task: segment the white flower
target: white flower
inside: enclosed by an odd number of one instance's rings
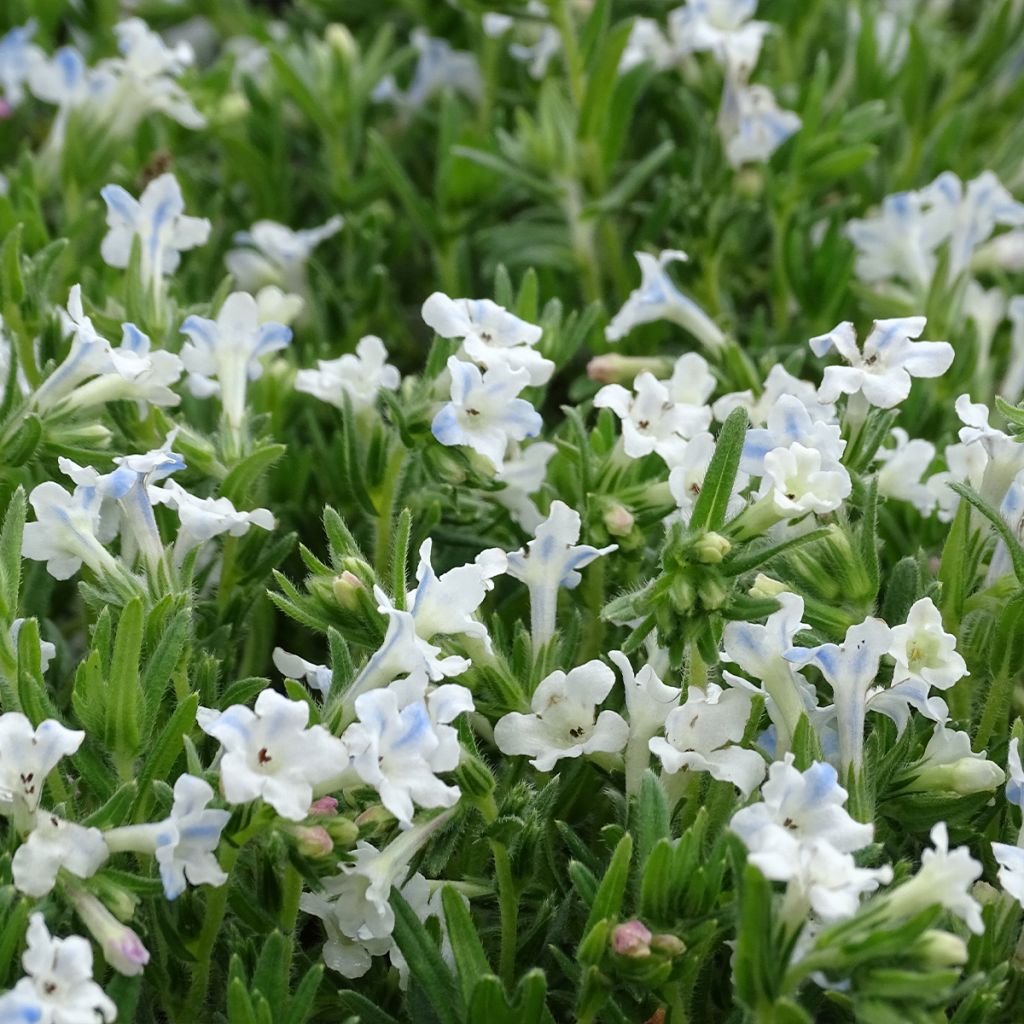
[[[799,846],[784,875],[763,873],[771,879],[789,881],[787,892],[788,909],[795,910],[795,904],[800,903],[813,912],[821,922],[831,923],[847,919],[856,913],[862,896],[877,890],[880,885],[889,883],[894,875],[888,865],[877,869],[859,868],[850,853],[837,851],[827,840],[814,839]],[[767,867],[778,871],[786,866],[782,860],[772,858]],[[752,856],[751,862],[758,863]]]
[[[723,634],[723,657],[762,685],[755,686],[743,678],[723,669],[723,678],[732,685],[754,690],[765,695],[767,711],[777,731],[777,748],[780,753],[788,751],[801,715],[816,707],[816,695],[809,683],[793,669],[785,654],[793,648],[795,634],[809,627],[801,620],[804,612],[803,597],[783,591],[777,597],[780,608],[769,617],[764,625],[735,621],[726,623]]]
[[[890,918],[907,918],[931,906],[940,905],[964,921],[972,932],[981,935],[984,930],[980,904],[970,895],[970,887],[982,874],[982,865],[972,858],[967,846],[949,850],[947,825],[940,821],[931,830],[932,849],[923,851],[921,868],[913,878],[897,887],[884,897],[884,903]]]
[[[200,709],[199,722],[201,728],[220,742],[222,749],[220,764],[221,785],[225,798],[233,805],[262,798],[283,818],[299,822],[306,817],[317,785],[338,775],[348,765],[349,755],[345,744],[318,725],[307,728],[310,707],[303,701],[292,701],[269,689],[260,692],[253,710],[236,704],[221,713],[205,708]]]
[[[506,456],[502,469],[495,474],[495,479],[506,486],[492,493],[494,500],[509,510],[514,520],[526,531],[532,532],[543,519],[532,497],[543,485],[546,477],[548,464],[558,448],[549,442],[538,441],[527,446],[513,445],[511,453]]]
[[[787,754],[784,761],[775,762],[768,770],[768,779],[761,788],[762,801],[741,809],[734,814],[729,827],[745,844],[749,852],[748,859],[769,878],[782,879],[791,877],[801,846],[817,841],[825,842],[840,853],[852,853],[870,844],[873,837],[873,826],[855,821],[844,808],[848,793],[839,783],[835,769],[827,763],[815,762],[802,774],[793,766],[793,754]]]
[[[933,491],[921,478],[935,458],[935,446],[929,441],[921,439],[910,439],[906,431],[898,427],[892,430],[891,435],[895,443],[893,448],[882,447],[878,450],[877,458],[881,464],[878,470],[878,490],[881,495],[910,503],[923,515],[929,515],[934,508],[936,501]]]
[[[1006,799],[1024,810],[1024,772],[1019,751],[1019,741],[1016,736],[1010,739],[1008,751],[1008,766],[1009,778],[1006,785]]]
[[[391,947],[395,918],[389,899],[393,886],[401,883],[413,858],[437,830],[447,823],[452,812],[444,812],[431,820],[404,831],[381,852],[364,840],[357,843],[351,864],[341,864],[339,874],[325,880],[323,895],[307,893],[301,897],[300,908],[324,921],[328,934],[323,954],[327,966],[349,978],[361,977],[370,968],[372,957],[386,954]]]
[[[302,294],[307,290],[306,266],[314,248],[340,231],[345,223],[341,215],[334,215],[318,228],[293,230],[283,224],[268,220],[256,221],[248,231],[235,233],[233,240],[239,248],[232,249],[225,256],[226,267],[240,290],[254,293],[268,285],[279,285],[287,291]]]
[[[687,441],[671,454],[671,467],[669,475],[669,489],[684,518],[688,520],[699,497],[703,487],[705,477],[715,450],[715,438],[708,432],[702,432]],[[734,492],[742,490],[750,480],[742,471],[737,476]]]
[[[1010,403],[1020,402],[1024,385],[1024,296],[1018,295],[1009,300],[1008,311],[1011,324],[1011,348],[1009,362],[999,386],[999,394]]]
[[[985,750],[977,753],[972,750],[970,737],[966,732],[951,730],[941,724],[937,724],[921,759],[915,767],[912,789],[919,791],[949,791],[964,795],[994,790],[1004,782],[1006,775],[1000,767],[987,759]]]
[[[920,682],[927,689],[933,687],[944,691],[968,674],[964,658],[956,651],[956,637],[944,631],[941,614],[930,598],[921,598],[911,607],[905,623],[891,629],[889,653],[896,663],[892,681],[894,685],[907,681]]]
[[[167,505],[178,513],[181,525],[175,544],[175,562],[180,565],[189,551],[224,533],[234,536],[243,536],[253,524],[265,530],[272,530],[276,524],[273,515],[266,508],[259,508],[249,511],[238,511],[226,497],[212,498],[200,498],[187,491],[173,480],[168,480],[164,486],[149,485],[148,491],[153,503]]]
[[[247,381],[259,379],[263,371],[261,360],[266,355],[284,348],[291,342],[292,330],[281,324],[260,322],[258,307],[252,296],[244,292],[233,292],[224,302],[215,321],[194,315],[187,317],[180,331],[190,339],[182,346],[181,359],[189,375],[188,383],[193,394],[203,398],[219,391],[225,418],[230,426],[237,428],[244,422]]]
[[[162,277],[173,274],[180,262],[180,253],[206,243],[212,227],[209,220],[185,215],[182,194],[176,177],[171,173],[164,173],[150,182],[137,200],[119,185],[107,185],[101,191],[107,210],[108,232],[101,245],[101,255],[109,266],[126,269],[130,261],[133,239],[138,236],[140,243],[142,277],[155,289],[159,287]]]
[[[420,559],[416,574],[418,586],[406,596],[414,618],[417,635],[428,642],[439,635],[450,636],[461,635],[482,641],[489,651],[490,641],[486,625],[473,617],[488,592],[494,588],[493,579],[507,571],[507,558],[505,552],[496,548],[486,549],[471,563],[450,569],[439,577],[435,574],[431,564],[432,540],[428,539],[420,546]]]
[[[821,515],[837,510],[851,493],[852,483],[849,474],[843,466],[833,461],[826,460],[818,450],[794,442],[785,447],[774,448],[763,457],[764,473],[759,496],[769,496],[776,512],[781,516],[789,518],[812,512]]]
[[[107,907],[93,893],[68,884],[64,889],[79,916],[103,951],[104,959],[114,970],[127,977],[139,976],[150,959],[150,953],[133,930],[115,917]]]
[[[12,27],[0,40],[0,93],[10,108],[17,107],[23,100],[26,92],[25,88],[33,68],[45,59],[42,50],[31,41],[37,27],[35,21],[29,21],[25,25]]]
[[[425,924],[430,918],[434,919],[441,934],[441,955],[444,962],[454,969],[455,965],[454,953],[447,927],[442,898],[444,883],[428,881],[422,874],[417,872],[411,876],[401,889],[402,896],[421,922]],[[398,944],[394,942],[388,952],[390,962],[399,973],[399,984],[403,991],[407,987],[409,976],[409,966]],[[460,893],[460,897],[464,905],[468,906],[468,900],[465,895]]]
[[[329,691],[332,680],[332,669],[328,666],[310,662],[298,656],[285,651],[279,647],[274,647],[272,654],[272,659],[275,666],[286,678],[305,681],[310,687],[325,695]]]
[[[451,379],[451,400],[435,415],[431,428],[435,438],[445,446],[469,446],[490,462],[497,471],[502,469],[509,441],[519,441],[538,435],[543,425],[540,415],[528,401],[517,397],[529,383],[529,376],[526,370],[512,370],[506,363],[498,362],[482,374],[475,364],[462,361],[453,356],[447,361]]]
[[[533,539],[526,548],[508,554],[507,574],[527,584],[530,593],[532,638],[535,648],[547,642],[554,633],[559,588],[574,589],[582,579],[578,571],[597,558],[617,549],[616,544],[600,549],[587,545],[577,545],[581,529],[581,515],[556,499],[551,505],[548,518],[537,526]]]
[[[797,665],[814,665],[821,671],[832,690],[839,734],[840,760],[844,773],[852,767],[860,770],[863,753],[863,736],[868,692],[877,678],[881,656],[889,652],[892,642],[890,629],[881,619],[869,617],[859,624],[849,628],[841,645],[829,643],[813,648],[794,648],[785,654],[786,659]]]
[[[686,254],[679,250],[664,250],[657,257],[643,251],[634,253],[642,274],[640,286],[633,291],[605,329],[605,337],[610,342],[617,342],[639,325],[664,320],[678,324],[693,335],[711,351],[722,349],[725,339],[724,334],[704,311],[680,291],[668,275],[666,268],[670,263],[687,259]]]
[[[453,299],[440,292],[433,292],[424,303],[421,312],[423,320],[440,337],[463,340],[458,354],[488,370],[501,362],[512,370],[527,370],[530,386],[541,386],[549,381],[555,369],[554,363],[541,355],[534,347],[542,336],[542,328],[521,319],[489,299]]]
[[[651,18],[634,17],[630,35],[619,62],[618,73],[623,74],[643,63],[650,62],[657,70],[664,70],[672,64],[675,58],[674,48],[666,37],[657,21]]]
[[[278,323],[289,326],[300,316],[305,306],[305,302],[301,295],[291,293],[287,293],[275,285],[266,285],[258,290],[255,296],[260,323]]]
[[[625,757],[627,794],[638,791],[643,772],[647,769],[650,759],[649,743],[664,726],[667,718],[679,704],[681,690],[664,684],[651,663],[646,664],[635,674],[628,659],[621,651],[610,651],[608,657],[620,670],[624,689],[629,731]]]
[[[747,429],[740,465],[741,469],[752,475],[763,475],[765,456],[774,449],[788,447],[795,442],[819,452],[823,467],[835,471],[841,468],[839,463],[846,446],[839,425],[812,416],[806,403],[793,395],[781,394],[767,414],[765,427]]]
[[[730,393],[723,396],[712,405],[714,418],[722,423],[735,408],[746,408],[751,424],[755,427],[766,425],[768,418],[782,396],[788,396],[797,399],[803,404],[811,419],[828,423],[835,422],[836,412],[833,404],[822,402],[815,386],[809,382],[793,376],[781,364],[775,363],[763,383],[763,391],[756,398],[751,390]]]
[[[54,719],[47,719],[34,728],[26,715],[12,711],[0,715],[0,813],[9,814],[15,811],[24,816],[33,815],[39,806],[46,779],[62,758],[76,752],[84,740],[84,731],[68,729]]]
[[[419,55],[409,86],[403,91],[399,90],[394,78],[390,75],[380,81],[373,90],[372,97],[376,102],[391,102],[408,112],[415,112],[437,95],[449,89],[461,93],[471,100],[478,100],[484,86],[475,54],[469,52],[454,50],[445,39],[430,36],[424,29],[418,28],[411,33],[411,43]]]
[[[988,367],[993,340],[999,327],[1005,319],[1008,311],[1008,301],[1005,293],[999,286],[985,290],[972,278],[967,284],[962,303],[963,315],[965,319],[973,322],[977,344],[977,359],[980,370]]]
[[[559,760],[597,753],[617,753],[626,746],[630,728],[618,713],[608,710],[596,714],[597,707],[608,696],[615,682],[615,673],[600,661],[593,660],[566,673],[556,670],[539,684],[531,700],[532,714],[510,713],[499,720],[494,727],[494,738],[499,750],[506,754],[531,756],[531,763],[538,771],[549,772]]]
[[[749,694],[739,689],[723,690],[714,683],[708,683],[705,689],[691,684],[684,703],[670,711],[665,724],[665,737],[654,737],[649,742],[650,749],[661,761],[665,772],[671,774],[684,770],[707,772],[714,778],[734,784],[744,798],[758,786],[764,777],[765,761],[757,752],[739,746],[750,716],[752,700]]]
[[[711,413],[709,408],[677,403],[671,398],[669,388],[647,371],[638,375],[634,382],[634,394],[619,384],[609,384],[600,389],[593,400],[595,408],[610,408],[621,421],[623,448],[630,458],[641,458],[655,451],[671,465],[675,454],[682,450],[680,442],[705,430],[710,423]]]
[[[988,407],[982,403],[971,403],[969,395],[963,394],[956,399],[955,406],[956,412],[964,425],[959,432],[960,441],[966,445],[980,444],[988,456],[978,489],[984,498],[997,507],[1001,505],[1014,479],[1024,468],[1024,446],[1015,438],[991,426],[989,422],[990,413]]]
[[[48,572],[57,580],[68,579],[80,570],[84,562],[98,576],[122,577],[125,573],[99,540],[101,500],[99,493],[87,488],[78,488],[71,494],[54,481],[47,481],[36,486],[28,497],[37,519],[25,525],[22,543],[22,556],[33,560],[46,562]]]
[[[111,853],[126,851],[145,852],[157,858],[167,900],[174,900],[186,889],[186,880],[194,885],[208,884],[216,887],[225,883],[228,876],[220,867],[215,854],[223,830],[230,818],[230,812],[207,807],[214,796],[213,790],[203,779],[183,773],[174,784],[174,799],[169,818],[159,822],[125,826],[107,831],[103,836]]]
[[[746,163],[768,161],[776,149],[800,129],[802,124],[800,117],[791,111],[780,109],[770,89],[763,85],[748,85],[727,74],[718,124],[727,159],[735,169]]]
[[[711,52],[715,59],[729,71],[744,74],[749,73],[757,63],[763,39],[771,27],[767,22],[750,20],[756,11],[757,0],[685,0],[684,5],[670,12],[668,19],[670,37],[677,51],[684,54],[694,52]]]
[[[959,495],[949,487],[949,483],[956,481],[969,484],[976,489],[981,486],[989,459],[985,446],[977,440],[968,444],[958,443],[946,446],[943,454],[948,469],[934,474],[927,479],[925,485],[935,501],[937,518],[944,523],[953,519],[960,500]]]
[[[37,911],[30,916],[22,965],[26,975],[11,991],[0,996],[0,1019],[7,1024],[87,1024],[91,1022],[113,1022],[117,1015],[115,1004],[92,979],[93,969],[93,951],[87,939],[77,936],[53,938],[47,929],[43,915]]]
[[[1024,850],[1018,846],[997,842],[992,842],[991,847],[994,858],[1000,866],[998,873],[999,882],[1007,893],[1024,906]]]
[[[448,724],[460,714],[474,710],[472,696],[466,688],[453,684],[447,684],[434,689],[426,698],[403,703],[394,689],[377,689],[361,695],[354,702],[358,720],[346,730],[343,738],[352,754],[352,766],[362,780],[377,789],[384,807],[392,813],[405,828],[411,825],[416,806],[426,808],[451,807],[459,800],[460,792],[457,786],[447,786],[435,773],[453,771],[459,764],[460,748],[456,731]]]
[[[809,344],[816,355],[823,356],[833,347],[848,362],[849,366],[828,366],[818,395],[825,401],[834,401],[843,393],[851,395],[861,392],[870,404],[880,408],[892,408],[902,402],[910,393],[912,377],[934,378],[943,375],[953,362],[954,350],[947,342],[917,342],[910,340],[919,336],[927,323],[924,317],[907,317],[876,321],[861,351],[857,345],[853,324],[844,321],[828,333],[811,339]]]
[[[682,405],[693,411],[693,416],[699,416],[702,426],[698,429],[703,430],[710,426],[711,412],[708,401],[716,386],[716,379],[704,357],[694,352],[688,352],[678,357],[674,362],[672,374],[667,384],[671,400],[678,405]]]
[[[95,874],[107,859],[108,851],[101,832],[95,828],[87,828],[75,823],[63,820],[45,810],[38,810],[36,814],[33,828],[26,839],[17,849],[12,860],[11,868],[15,887],[26,895],[39,898],[49,893],[56,883],[58,872],[62,869],[79,878],[88,878]]]
[[[393,391],[398,388],[401,378],[398,370],[387,363],[388,353],[381,339],[375,336],[365,336],[357,343],[355,353],[347,353],[333,360],[318,360],[316,370],[301,370],[296,374],[295,385],[297,391],[308,393],[343,410],[346,396],[356,412],[372,408],[380,391],[384,389]]]

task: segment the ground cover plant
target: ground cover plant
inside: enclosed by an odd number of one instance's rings
[[[1024,1014],[1024,720],[1024,123],[1024,6],[1017,0],[682,0],[300,0],[276,2],[6,0],[0,25],[0,1023],[523,1024],[527,1022],[1009,1024]]]

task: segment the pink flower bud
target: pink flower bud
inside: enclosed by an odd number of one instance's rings
[[[623,537],[629,534],[634,525],[634,517],[629,510],[622,505],[614,504],[604,514],[603,519],[605,527],[610,535],[618,537]]]
[[[331,836],[323,826],[304,826],[300,825],[289,828],[288,832],[295,838],[299,850],[303,855],[313,858],[325,857],[331,854],[334,845]]]
[[[594,357],[587,365],[587,378],[599,383],[626,383],[631,384],[637,375],[644,371],[650,371],[656,376],[661,372],[667,372],[669,365],[667,361],[656,357],[632,357],[614,353]]]
[[[617,926],[612,935],[612,948],[617,955],[635,958],[642,958],[650,955],[650,948],[649,944],[652,938],[652,932],[640,921],[635,919],[623,923]]]
[[[336,798],[329,796],[323,796],[317,800],[310,806],[309,813],[310,817],[319,816],[328,817],[337,815],[338,811],[338,802]]]

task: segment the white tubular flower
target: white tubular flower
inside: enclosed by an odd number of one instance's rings
[[[1024,270],[1024,230],[1016,229],[999,235],[976,250],[971,261],[971,268],[980,271],[1003,270],[1015,273]]]
[[[26,839],[16,850],[11,865],[14,886],[21,892],[35,898],[40,898],[52,891],[61,869],[79,878],[88,878],[95,874],[108,858],[108,851],[101,832],[95,828],[89,828],[61,819],[43,809],[36,812],[34,826]]]
[[[697,52],[710,52],[727,71],[744,75],[749,73],[757,63],[763,39],[771,27],[767,22],[751,20],[757,8],[757,0],[685,0],[684,5],[670,12],[668,18],[669,34],[676,51],[682,54]]]
[[[274,647],[272,654],[273,665],[287,678],[302,681],[322,694],[327,694],[330,688],[332,680],[332,669],[328,666],[309,662],[297,655],[287,652],[279,647]]]
[[[758,497],[769,496],[777,514],[788,519],[811,512],[821,515],[837,510],[851,493],[852,483],[848,471],[840,464],[827,461],[818,450],[793,442],[787,446],[771,450],[763,457],[764,475]]]
[[[513,59],[525,65],[530,76],[539,81],[546,76],[551,61],[562,52],[562,43],[560,33],[556,26],[550,23],[550,12],[543,0],[528,0],[524,11],[536,20],[526,25],[526,34],[533,37],[530,43],[515,42],[510,45],[509,52]]]
[[[66,580],[79,571],[84,563],[100,578],[124,579],[126,572],[97,538],[100,531],[101,496],[91,489],[78,487],[72,495],[56,482],[48,481],[36,486],[28,497],[37,519],[25,525],[22,543],[22,556],[33,560],[46,562],[48,572],[57,580]]]
[[[712,417],[710,407],[708,403],[717,383],[706,359],[697,353],[687,352],[674,361],[672,374],[667,383],[671,400],[678,405],[683,406],[692,411],[691,415],[700,417],[701,425],[696,432],[707,429],[710,425]]]
[[[510,713],[499,720],[494,727],[494,739],[499,750],[506,754],[531,756],[531,763],[538,771],[549,772],[559,760],[598,753],[617,753],[625,747],[629,737],[629,726],[618,713],[608,710],[597,713],[597,706],[607,698],[615,682],[615,673],[600,661],[593,660],[566,673],[558,670],[548,676],[539,684],[531,700],[532,714]]]
[[[13,109],[21,103],[26,94],[26,87],[33,69],[45,60],[43,51],[31,41],[37,26],[35,21],[29,21],[25,25],[13,27],[0,39],[0,94],[9,108]]]
[[[225,255],[225,263],[237,286],[242,291],[255,293],[267,285],[278,285],[287,291],[302,294],[307,291],[306,266],[314,249],[323,242],[337,234],[345,224],[341,215],[334,215],[322,225],[313,229],[293,230],[285,225],[269,220],[256,221],[248,231],[235,233],[233,240],[239,248],[232,249]]]
[[[734,81],[732,75],[727,75],[718,122],[719,131],[728,161],[736,169],[747,163],[766,163],[778,148],[802,127],[801,118],[791,111],[780,109],[770,89],[763,85],[749,85],[740,80]]]
[[[930,598],[921,598],[911,607],[905,623],[892,628],[890,635],[891,642],[888,652],[896,662],[892,681],[894,685],[907,681],[920,682],[925,688],[948,689],[969,673],[964,659],[956,650],[956,637],[944,631],[941,614]]]
[[[1008,301],[1005,293],[999,286],[987,290],[981,287],[976,280],[970,279],[963,295],[962,306],[964,318],[974,324],[977,347],[976,357],[979,369],[986,370],[990,359],[992,344],[999,327],[1005,319],[1008,311]]]
[[[664,70],[671,66],[676,56],[674,48],[655,19],[642,17],[633,18],[633,24],[628,41],[619,62],[618,73],[622,75],[638,65],[649,62],[658,70]]]
[[[289,327],[301,314],[305,306],[305,300],[299,294],[287,293],[275,285],[268,285],[259,289],[255,295],[260,323],[276,322]]]
[[[531,615],[531,633],[534,647],[538,648],[554,635],[558,590],[562,587],[573,590],[582,579],[578,571],[597,558],[618,549],[616,544],[601,548],[577,544],[581,529],[581,516],[558,499],[551,503],[549,517],[537,526],[533,539],[525,548],[508,554],[507,574],[527,584],[530,593]]]
[[[788,447],[795,442],[820,452],[823,469],[839,470],[841,457],[846,447],[839,425],[813,417],[806,403],[796,396],[782,393],[768,413],[765,427],[747,429],[740,465],[742,470],[754,476],[763,475],[766,454],[775,449]]]
[[[158,862],[166,898],[174,901],[185,889],[187,884],[221,886],[229,877],[220,867],[215,854],[223,830],[230,818],[230,811],[208,808],[215,792],[203,779],[184,773],[175,781],[174,799],[169,818],[159,822],[125,826],[104,832],[104,839],[110,852],[134,851],[154,855]]]
[[[704,689],[691,684],[685,702],[670,712],[665,723],[665,737],[650,738],[649,748],[662,762],[663,770],[668,774],[689,770],[708,772],[713,778],[733,784],[745,799],[761,782],[765,773],[765,761],[757,752],[739,746],[750,715],[752,700],[750,694],[740,689],[723,690],[712,682]]]
[[[972,750],[970,737],[966,732],[952,730],[938,723],[921,759],[915,768],[912,789],[916,791],[941,791],[954,792],[961,795],[993,791],[1005,781],[1006,775],[999,766],[987,759],[985,750],[977,753]]]
[[[971,856],[967,846],[950,850],[946,823],[940,821],[931,830],[932,849],[923,851],[921,868],[914,877],[885,895],[882,902],[889,919],[905,919],[931,906],[939,905],[963,920],[972,933],[981,935],[984,930],[980,904],[970,895],[970,886],[982,875],[982,865]]]
[[[821,671],[832,691],[838,727],[841,766],[844,774],[852,767],[859,771],[862,764],[867,695],[877,677],[881,657],[889,652],[892,641],[891,630],[881,619],[868,617],[861,624],[849,627],[842,645],[830,643],[813,648],[793,648],[783,656],[796,665],[814,665]]]
[[[299,822],[306,817],[317,785],[338,775],[348,763],[349,755],[345,744],[318,725],[307,728],[310,707],[303,701],[292,701],[269,689],[260,692],[253,710],[241,705],[234,705],[223,712],[201,707],[198,722],[204,732],[218,740],[222,747],[220,766],[221,786],[225,798],[232,804],[246,803],[261,798],[283,818]]]
[[[741,809],[734,814],[729,827],[746,844],[749,860],[769,878],[788,879],[794,869],[801,846],[817,841],[826,843],[841,853],[852,853],[870,844],[873,838],[873,826],[855,821],[843,807],[849,794],[838,782],[836,770],[828,763],[816,762],[801,774],[793,765],[793,754],[787,754],[784,761],[775,762],[768,768],[768,779],[761,788],[762,801]]]
[[[184,202],[177,179],[172,173],[164,173],[150,182],[137,201],[121,186],[110,184],[100,190],[107,207],[108,232],[101,245],[101,255],[108,265],[122,269],[128,267],[134,237],[141,239],[141,275],[155,291],[159,289],[163,277],[174,273],[180,261],[180,253],[204,244],[208,239],[211,228],[210,220],[184,215]]]
[[[260,322],[259,311],[254,298],[245,292],[233,292],[224,302],[215,320],[191,315],[184,322],[180,331],[189,337],[181,349],[181,360],[189,373],[188,384],[193,393],[199,397],[206,397],[219,392],[226,422],[236,429],[244,423],[247,381],[261,378],[263,371],[262,358],[271,353],[286,348],[292,337],[291,329],[281,324]]]
[[[776,874],[770,874],[762,868],[764,874],[773,880],[789,882],[786,895],[786,909],[796,917],[803,917],[809,909],[822,922],[828,924],[847,919],[856,913],[862,897],[877,890],[880,885],[890,883],[894,874],[888,865],[875,869],[861,868],[857,866],[852,855],[835,849],[828,841],[815,839],[799,846],[786,874],[779,874],[787,865],[780,859],[773,858],[765,865]],[[751,862],[761,867],[755,854],[750,857]]]
[[[1020,904],[1024,907],[1024,849],[1018,846],[994,841],[991,846],[993,856],[999,865],[998,879],[1004,890]]]
[[[950,522],[955,515],[960,499],[959,495],[948,485],[955,481],[969,484],[976,489],[981,487],[989,460],[988,454],[984,445],[977,441],[967,444],[959,443],[946,446],[944,453],[944,459],[948,468],[929,477],[925,485],[935,501],[937,519],[943,522]]]
[[[426,539],[420,547],[420,559],[416,574],[418,586],[408,593],[407,599],[415,622],[417,635],[428,642],[439,636],[465,636],[482,642],[486,649],[490,651],[490,640],[486,625],[473,616],[494,584],[492,579],[506,572],[507,557],[505,552],[497,548],[486,549],[471,563],[451,569],[438,577],[431,566],[432,540]]]
[[[687,260],[686,254],[679,250],[664,250],[657,256],[642,252],[634,253],[642,274],[640,286],[633,291],[605,329],[605,337],[610,342],[617,342],[642,324],[665,320],[675,323],[689,332],[709,350],[716,351],[724,347],[725,335],[703,310],[680,291],[668,275],[666,267],[673,262]]]
[[[421,874],[417,872],[411,876],[401,889],[402,896],[420,921],[425,924],[429,919],[434,918],[441,935],[440,951],[443,960],[451,968],[455,968],[454,952],[448,932],[442,898],[444,883],[429,881]],[[398,944],[392,943],[388,956],[393,967],[398,971],[400,988],[404,991],[408,987],[409,973],[409,966]],[[469,902],[465,895],[460,893],[461,902],[468,908]]]
[[[628,659],[621,651],[610,651],[608,657],[618,668],[622,677],[628,716],[629,735],[625,756],[626,790],[629,795],[638,792],[643,774],[650,762],[650,743],[661,730],[673,709],[679,706],[681,690],[664,684],[651,664],[647,664],[635,674]]]
[[[428,808],[453,807],[461,795],[458,787],[444,784],[435,773],[452,771],[459,765],[460,749],[456,731],[448,725],[460,714],[474,709],[470,690],[454,684],[446,684],[432,691],[426,698],[402,704],[394,689],[377,689],[361,695],[354,702],[358,720],[345,731],[343,739],[352,755],[352,766],[361,779],[376,789],[385,808],[393,814],[403,827],[411,826],[416,807]]]
[[[722,423],[735,408],[746,408],[753,428],[764,426],[782,395],[798,399],[804,406],[812,420],[832,423],[836,421],[835,405],[820,401],[818,390],[812,383],[793,376],[780,364],[776,363],[766,377],[761,394],[755,398],[752,390],[725,394],[712,405],[714,419]]]
[[[399,89],[393,76],[389,75],[378,82],[371,96],[374,101],[392,103],[408,114],[416,112],[437,95],[449,90],[463,94],[470,101],[478,101],[483,89],[483,82],[476,56],[470,52],[454,50],[445,39],[430,36],[423,28],[417,28],[411,33],[410,42],[419,55],[410,83],[404,91]]]
[[[88,940],[79,936],[55,939],[48,930],[42,913],[36,912],[30,915],[22,964],[25,975],[11,991],[0,996],[0,1019],[7,1024],[86,1024],[115,1021],[117,1014],[116,1006],[93,979],[93,952]]]
[[[823,401],[833,402],[842,394],[854,395],[860,392],[872,406],[888,409],[899,405],[910,393],[912,378],[934,378],[943,375],[953,362],[954,350],[947,342],[917,342],[910,340],[920,336],[926,324],[925,317],[907,317],[876,321],[861,350],[858,346],[852,323],[843,322],[826,334],[810,339],[810,345],[815,355],[822,357],[833,348],[850,365],[826,367],[819,395]]]
[[[150,485],[148,489],[151,500],[156,504],[163,504],[175,510],[178,514],[181,523],[174,549],[175,564],[180,565],[191,550],[224,533],[234,536],[242,536],[254,525],[268,531],[274,528],[275,520],[269,509],[259,508],[249,511],[238,511],[226,497],[212,498],[199,498],[187,491],[173,480],[168,480],[164,486]]]
[[[680,442],[705,430],[710,423],[710,409],[678,404],[672,400],[668,386],[648,372],[643,372],[634,380],[634,393],[617,384],[609,384],[600,389],[593,400],[595,408],[610,408],[621,421],[623,449],[630,458],[641,458],[655,451],[668,463],[672,464],[674,456],[682,450]]]
[[[92,893],[68,884],[65,889],[76,911],[102,950],[106,961],[117,972],[128,977],[139,976],[150,959],[150,954],[137,934],[128,926],[116,918],[106,906]]]
[[[492,493],[494,500],[508,509],[514,521],[527,532],[533,532],[543,519],[532,497],[543,485],[546,478],[548,464],[557,451],[557,447],[549,442],[539,441],[526,446],[514,445],[512,453],[507,456],[502,469],[495,474],[495,479],[506,486]]]
[[[878,491],[883,496],[910,503],[923,515],[929,515],[935,508],[936,500],[934,492],[922,478],[935,457],[936,449],[931,442],[921,439],[911,439],[904,429],[897,427],[892,430],[891,435],[895,443],[893,448],[880,448],[876,456],[881,464],[878,470]]]
[[[723,669],[723,678],[732,685],[754,690],[765,695],[767,710],[777,732],[777,749],[779,753],[788,752],[801,714],[816,708],[816,695],[809,683],[795,671],[784,655],[793,648],[795,634],[810,627],[801,620],[804,609],[803,597],[784,591],[776,596],[781,608],[769,617],[764,625],[736,621],[726,623],[723,634],[723,657],[761,684],[756,687],[746,679]]]
[[[440,292],[433,292],[424,303],[421,312],[423,320],[439,336],[450,339],[462,339],[462,346],[457,354],[488,370],[500,363],[512,370],[524,370],[528,372],[530,386],[541,386],[549,381],[555,369],[554,363],[541,355],[535,348],[542,335],[542,328],[521,319],[489,299],[453,299]]]
[[[34,728],[26,716],[19,712],[8,712],[0,715],[0,814],[15,814],[22,822],[27,822],[39,807],[46,779],[62,758],[77,752],[85,737],[84,731],[68,729],[55,720],[47,719]]]
[[[328,935],[323,954],[326,965],[349,979],[360,977],[369,970],[373,956],[384,955],[391,949],[395,917],[389,901],[392,888],[402,883],[408,871],[410,862],[436,831],[450,820],[452,812],[448,811],[403,832],[382,851],[363,841],[356,843],[352,863],[340,865],[339,874],[325,880],[323,894],[304,893],[301,899],[300,908],[324,921]]]
[[[318,360],[317,369],[298,370],[295,380],[295,390],[309,394],[340,409],[344,409],[346,396],[356,412],[372,409],[381,390],[397,390],[401,380],[399,370],[387,363],[388,353],[381,339],[375,336],[365,336],[357,343],[355,354],[347,353],[333,360]]]
[[[482,374],[476,365],[452,357],[447,361],[451,379],[451,400],[435,415],[431,428],[434,437],[444,446],[468,446],[485,458],[497,471],[501,471],[509,443],[536,436],[544,426],[541,416],[528,401],[517,397],[529,383],[529,375],[524,369],[513,370],[505,363],[496,363]]]
[[[980,444],[988,456],[978,489],[984,498],[996,507],[1001,505],[1014,479],[1024,468],[1024,445],[1002,431],[990,426],[989,420],[990,414],[989,409],[984,403],[971,403],[969,395],[965,394],[958,397],[955,403],[956,412],[964,425],[959,432],[960,441],[966,445]]]

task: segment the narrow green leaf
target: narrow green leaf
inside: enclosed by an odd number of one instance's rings
[[[452,949],[464,998],[469,1004],[477,979],[491,973],[491,968],[470,913],[462,895],[447,885],[442,891],[442,900],[449,939]]]
[[[715,451],[707,470],[701,492],[695,504],[690,524],[691,531],[716,530],[723,525],[738,470],[748,423],[747,412],[739,407],[730,414],[723,425],[717,440]]]

